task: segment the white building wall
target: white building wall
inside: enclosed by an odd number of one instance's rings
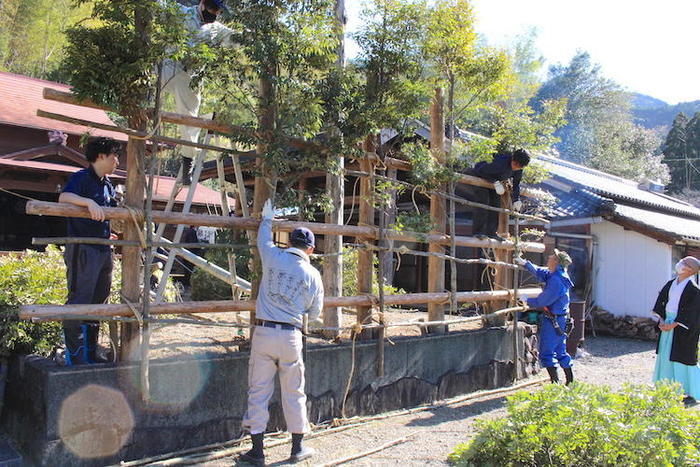
[[[665,282],[672,278],[672,250],[671,246],[622,227],[609,221],[591,225],[591,232],[597,239],[597,245],[594,264],[596,270],[593,294],[596,305],[617,316],[628,316],[649,317],[659,291]]]

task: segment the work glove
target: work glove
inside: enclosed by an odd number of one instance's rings
[[[502,195],[505,193],[505,189],[503,185],[500,181],[495,181],[494,184],[494,188],[496,192],[498,195]]]
[[[522,201],[518,200],[517,200],[513,202],[512,205],[513,210],[520,212],[522,208]]]
[[[269,198],[264,204],[263,209],[262,207],[261,215],[262,219],[273,219],[274,215],[274,213],[271,200]]]
[[[518,256],[513,259],[514,263],[520,266],[526,266],[524,265],[528,262],[525,259],[520,256]]]

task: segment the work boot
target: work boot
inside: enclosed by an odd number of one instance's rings
[[[300,434],[292,433],[292,445],[291,454],[289,460],[290,463],[296,463],[302,461],[311,457],[315,454],[315,450],[309,447],[303,446],[302,441],[304,435]]]
[[[265,464],[265,458],[263,448],[263,441],[264,433],[257,434],[251,434],[252,449],[245,453],[240,455],[239,458],[242,461],[253,465],[264,466]]]
[[[551,383],[556,384],[559,382],[557,370],[557,368],[553,366],[554,367],[546,367],[546,369],[549,375]]]
[[[573,372],[571,367],[567,368],[563,368],[563,369],[565,376],[566,382],[565,380],[565,385],[567,385],[571,384],[574,380]]]
[[[184,156],[181,156],[181,162],[182,174],[181,181],[183,186],[187,186],[191,185],[191,181],[192,159]]]

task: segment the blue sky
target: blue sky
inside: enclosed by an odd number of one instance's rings
[[[667,0],[663,2],[648,0],[473,0],[477,22],[476,29],[491,45],[504,46],[510,43],[514,37],[534,27],[538,33],[537,47],[547,61],[546,66],[556,63],[567,63],[578,49],[588,51],[594,62],[601,64],[603,73],[630,91],[644,93],[663,100],[671,104],[700,99],[700,61],[698,55],[697,23],[700,16],[700,0]],[[345,0],[349,20],[348,31],[357,30],[360,25],[359,14],[364,0]],[[348,56],[357,54],[356,44],[348,43]]]

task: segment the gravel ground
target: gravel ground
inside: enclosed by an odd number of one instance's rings
[[[446,465],[446,457],[456,445],[468,439],[475,431],[474,421],[478,419],[501,417],[505,415],[505,394],[480,397],[450,406],[438,407],[422,412],[394,417],[368,423],[359,427],[309,440],[308,445],[319,451],[313,460],[302,465],[319,465],[374,448],[403,437],[410,436],[409,440],[376,453],[351,462],[346,465]],[[620,338],[599,337],[586,339],[586,350],[575,361],[575,378],[590,383],[603,384],[619,390],[625,383],[650,384],[655,355],[655,343]],[[289,444],[266,449],[268,465],[284,465],[289,453]],[[235,455],[203,464],[209,466],[220,466],[236,464]],[[542,378],[547,374],[542,370],[534,379]],[[533,391],[537,386],[529,386]]]

